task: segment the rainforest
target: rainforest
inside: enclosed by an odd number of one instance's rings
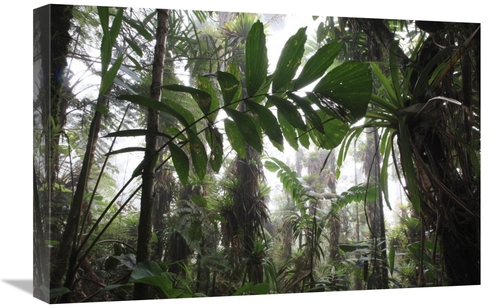
[[[65,5],[50,5],[33,10],[34,95],[33,100],[33,295],[49,303],[71,303],[231,296],[477,285],[481,284],[480,203],[480,38],[480,23],[356,18],[337,16],[308,16],[297,21],[293,16],[281,14]]]

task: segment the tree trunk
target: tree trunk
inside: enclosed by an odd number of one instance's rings
[[[144,158],[144,167],[142,177],[142,189],[138,236],[137,253],[136,259],[138,263],[148,260],[150,257],[150,241],[152,229],[152,211],[154,203],[153,192],[154,194],[154,175],[156,162],[155,155],[157,144],[157,137],[149,134],[146,138],[146,150]],[[158,22],[156,36],[156,43],[154,57],[152,82],[150,96],[154,100],[161,101],[161,88],[163,81],[163,69],[165,57],[165,51],[169,10],[157,9]],[[148,109],[147,130],[158,132],[158,111],[150,108]],[[148,296],[148,285],[139,283],[134,285],[134,299],[146,299]]]
[[[374,256],[375,258],[373,274],[373,279],[376,283],[372,287],[387,289],[388,285],[387,257],[385,239],[385,226],[383,206],[383,200],[380,182],[380,165],[381,161],[380,156],[380,152],[378,148],[379,138],[378,130],[374,129],[367,136],[367,146],[365,160],[365,171],[368,177],[368,182],[378,186],[379,196],[378,200],[367,202],[367,213],[369,226],[373,241]],[[383,241],[382,242],[379,248],[379,241]]]

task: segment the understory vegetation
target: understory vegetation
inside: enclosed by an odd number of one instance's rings
[[[34,241],[34,296],[47,302],[58,303],[225,296],[472,285],[480,285],[480,25],[474,23],[371,19],[319,16],[299,28],[283,42],[277,55],[269,53],[280,26],[290,21],[286,15],[192,11],[157,9],[53,5],[34,11],[34,61],[35,81],[33,105]]]

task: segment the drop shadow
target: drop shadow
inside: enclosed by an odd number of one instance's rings
[[[6,283],[11,285],[17,288],[30,294],[31,296],[33,293],[33,280],[28,280],[18,279],[20,280],[12,279],[4,279],[3,281]]]

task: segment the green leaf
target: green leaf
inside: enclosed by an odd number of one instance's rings
[[[131,269],[132,269],[135,267],[136,263],[136,258],[135,254],[125,254],[127,255],[112,256],[113,258],[117,260],[128,268]]]
[[[55,240],[45,240],[45,244],[49,246],[52,246],[53,247],[58,245],[59,243],[59,241]]]
[[[372,92],[372,81],[371,72],[365,64],[357,62],[347,62],[335,68],[322,78],[314,88],[313,92],[318,92],[329,98],[336,103],[341,105],[350,111],[350,118],[354,121],[361,119],[365,114]]]
[[[325,149],[331,149],[335,148],[342,143],[343,139],[346,135],[349,129],[349,125],[338,119],[329,116],[321,110],[318,110],[317,113],[320,118],[324,119],[323,122],[324,134],[317,130],[313,130],[309,133],[312,139],[318,143],[318,146],[322,147]]]
[[[240,89],[239,85],[239,81],[235,76],[231,74],[226,72],[218,71],[217,74],[217,79],[219,83],[224,101],[224,104],[227,105],[232,104],[236,94],[237,94],[239,89]]]
[[[263,150],[263,145],[261,137],[261,133],[259,131],[256,126],[256,122],[252,118],[251,116],[245,113],[240,112],[236,110],[225,108],[226,113],[233,119],[246,143],[253,147],[257,152],[261,153]]]
[[[296,107],[289,101],[280,97],[271,95],[267,95],[269,102],[275,105],[278,109],[278,113],[282,115],[292,125],[302,131],[306,131],[307,127],[303,120],[301,115]]]
[[[246,151],[245,147],[246,143],[237,126],[236,123],[229,119],[225,119],[224,121],[225,129],[228,140],[232,147],[240,158],[245,158],[246,156]]]
[[[353,252],[357,250],[369,248],[369,246],[364,244],[339,244],[339,247],[342,251],[347,252]]]
[[[97,8],[101,26],[104,35],[108,35],[109,33],[109,7],[99,6]]]
[[[382,108],[380,109],[385,109],[385,111],[388,111],[393,114],[397,114],[397,110],[398,108],[393,104],[387,100],[375,94],[372,94],[371,99],[371,103],[376,106]]]
[[[389,251],[388,257],[389,265],[389,269],[392,277],[393,274],[395,262],[395,245],[391,245]]]
[[[210,94],[204,91],[195,88],[182,85],[174,84],[162,86],[163,89],[179,92],[189,93],[197,103],[201,111],[206,115],[210,112],[212,100]]]
[[[324,130],[321,118],[320,118],[316,112],[312,107],[310,102],[306,99],[298,96],[290,92],[287,92],[287,96],[295,102],[302,110],[303,111],[306,118],[311,124],[312,126],[322,133],[324,133]]]
[[[131,282],[135,282],[144,278],[153,277],[160,277],[164,275],[164,273],[160,267],[156,262],[146,260],[137,264],[136,265],[132,271],[131,275],[130,276],[130,280]]]
[[[124,153],[135,152],[139,151],[143,152],[146,151],[146,148],[140,147],[127,147],[125,148],[113,151],[110,152],[106,154],[107,156],[112,155],[114,155]]]
[[[275,172],[279,170],[280,168],[277,164],[271,161],[267,160],[264,163],[264,167],[269,170],[269,171],[274,173]]]
[[[394,89],[397,103],[400,108],[404,108],[404,102],[401,91],[400,79],[398,66],[397,62],[398,58],[399,40],[395,40],[391,43],[390,50],[390,54],[389,58],[390,62],[390,69],[392,82]]]
[[[51,300],[53,298],[59,297],[63,295],[72,292],[66,287],[58,287],[50,289],[50,296]]]
[[[276,118],[271,111],[267,108],[250,100],[246,100],[245,103],[247,108],[255,114],[257,115],[259,123],[264,132],[275,145],[279,150],[283,151],[283,143],[284,139],[281,131],[280,126]]]
[[[212,168],[215,172],[219,172],[222,165],[223,157],[223,140],[222,136],[219,131],[215,126],[209,126],[206,131],[207,136],[206,138],[210,145],[211,150],[209,162]]]
[[[152,41],[153,40],[153,36],[147,29],[144,24],[141,23],[135,20],[129,19],[125,17],[123,17],[123,20],[131,26],[148,41]]]
[[[187,185],[189,174],[189,159],[185,152],[181,148],[172,142],[168,144],[171,155],[173,164],[179,178],[183,186]]]
[[[209,94],[210,98],[210,105],[208,109],[209,110],[207,114],[208,118],[211,123],[214,123],[217,117],[219,109],[219,103],[218,92],[215,91],[214,87],[209,78],[201,77],[199,78],[198,79],[198,89],[205,92]]]
[[[194,195],[195,196],[191,196],[191,201],[192,201],[196,204],[204,208],[207,208],[208,204],[207,200],[204,196]]]
[[[264,27],[261,21],[257,21],[253,25],[248,34],[246,42],[245,55],[246,60],[245,65],[245,73],[247,92],[249,97],[251,97],[258,92],[264,83],[267,75],[268,63],[266,41],[266,37],[264,33]]]
[[[411,147],[409,143],[410,138],[410,134],[408,130],[408,126],[406,123],[406,116],[401,116],[398,121],[399,127],[399,134],[398,138],[399,146],[400,151],[402,168],[404,173],[410,201],[415,212],[418,216],[420,213],[420,202],[419,189],[415,167],[413,161],[413,157],[411,151]]]
[[[164,99],[165,106],[169,106],[166,108],[170,108],[175,112],[170,111],[170,113],[168,113],[178,119],[181,123],[186,123],[190,125],[191,125],[195,122],[195,118],[192,111],[188,110],[187,108],[183,106],[183,101],[176,101],[169,99]],[[178,118],[180,117],[181,119]]]
[[[112,45],[110,41],[109,28],[109,8],[107,7],[98,6],[97,8],[101,26],[103,32],[103,36],[101,44],[101,72],[103,76],[106,73],[111,59],[111,53]]]
[[[173,138],[170,135],[155,131],[143,129],[133,129],[129,130],[126,130],[114,132],[110,133],[103,137],[128,137],[147,136],[156,136],[165,137],[169,139],[169,140]]]
[[[301,61],[304,51],[304,46],[307,39],[306,30],[306,26],[298,30],[296,34],[290,37],[283,48],[274,73],[274,77],[272,87],[272,92],[275,93],[281,90],[289,85],[296,73],[301,63]]]
[[[304,148],[308,149],[310,145],[310,136],[308,133],[300,131],[298,131],[298,139],[300,143]]]
[[[387,101],[382,98],[375,98],[375,101],[380,103],[381,106],[386,108],[389,110],[395,112],[398,108],[398,100],[397,96],[390,79],[385,76],[379,66],[375,62],[370,62],[371,68],[375,76],[380,83],[384,93],[387,95]]]
[[[334,41],[320,48],[307,62],[296,80],[294,84],[293,90],[295,91],[300,89],[310,84],[322,76],[326,71],[333,63],[334,60],[339,53],[342,46],[342,42]]]
[[[113,22],[111,28],[109,32],[111,46],[115,46],[116,40],[119,34],[120,29],[122,24],[123,14],[123,8],[118,8],[115,15],[114,16]]]
[[[391,157],[392,147],[392,143],[393,131],[388,129],[387,128],[381,136],[380,148],[380,152],[383,158],[383,161],[380,173],[380,180],[381,188],[383,192],[385,201],[388,208],[392,210],[390,203],[389,194],[389,175],[388,171],[389,167],[389,158]]]
[[[141,57],[143,56],[143,54],[142,50],[134,41],[127,38],[125,38],[125,40],[127,43],[138,56]]]
[[[238,102],[241,99],[242,95],[242,88],[241,84],[242,76],[241,77],[242,73],[240,70],[239,65],[236,61],[232,62],[231,63],[227,69],[227,73],[228,73],[234,76],[238,81],[239,85],[234,96],[230,102],[226,103],[224,107],[227,108],[236,109],[238,105],[238,104],[234,102]]]
[[[252,294],[259,295],[268,294],[270,290],[269,284],[268,283],[264,283],[254,284],[253,282],[249,282],[244,285],[232,294],[233,296],[245,294]]]
[[[159,288],[163,293],[165,296],[169,297],[171,291],[173,287],[173,283],[168,277],[164,276],[150,276],[134,280],[134,283],[140,283],[145,284]]]
[[[288,122],[286,118],[281,114],[283,113],[278,113],[278,120],[280,124],[283,135],[285,139],[294,150],[298,151],[298,142],[297,133],[295,127]]]
[[[164,112],[176,118],[186,127],[190,126],[191,123],[181,114],[171,107],[163,103],[147,97],[139,95],[119,95],[118,99],[126,100],[144,107],[151,108],[159,111]]]
[[[421,244],[419,240],[418,242],[412,243],[407,245],[408,250],[412,253],[413,257],[417,260],[420,260],[421,256]],[[433,264],[432,260],[427,253],[424,253],[423,255],[423,259],[425,263],[429,264]],[[425,241],[424,244],[425,247],[424,248],[428,246],[427,244],[430,243],[432,246],[432,242],[428,241]]]
[[[199,138],[197,134],[190,129],[187,129],[188,140],[189,140],[188,146],[194,168],[198,176],[199,180],[203,180],[206,174],[208,160],[206,150],[203,143]]]
[[[120,55],[116,61],[113,64],[109,70],[104,73],[106,74],[104,74],[101,82],[99,94],[101,94],[101,95],[106,93],[113,83],[117,75],[118,71],[120,68],[123,58],[124,57]]]

